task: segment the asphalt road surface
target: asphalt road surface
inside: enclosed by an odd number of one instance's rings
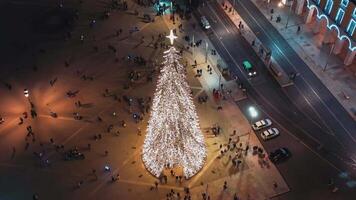
[[[247,110],[248,106],[252,104],[257,105],[260,113],[259,119],[266,117],[271,118],[275,126],[281,130],[281,136],[271,141],[263,143],[268,151],[283,146],[290,148],[293,154],[291,160],[278,166],[291,188],[291,193],[277,198],[286,199],[302,198],[307,199],[349,199],[355,192],[345,186],[343,192],[329,196],[331,192],[326,185],[329,178],[337,176],[343,170],[352,170],[352,164],[345,155],[353,149],[351,131],[354,124],[350,122],[347,127],[342,124],[349,118],[345,110],[335,111],[338,107],[329,103],[334,103],[341,107],[336,100],[312,73],[297,70],[301,75],[296,78],[295,85],[282,89],[269,73],[263,63],[255,53],[248,42],[241,37],[237,29],[217,3],[213,2],[199,9],[197,16],[204,15],[210,21],[212,28],[207,33],[218,52],[228,65],[232,73],[237,76],[247,89],[249,97],[247,101],[238,102],[239,107],[248,115]],[[276,55],[272,54],[278,62],[285,61],[281,65],[287,65],[291,68],[304,64],[300,58],[294,53],[300,63],[293,65],[296,58],[287,56],[280,52]],[[244,60],[248,60],[257,68],[258,76],[249,80],[241,65]],[[317,91],[309,82],[310,77],[319,81],[317,85],[324,88],[326,92],[322,89]],[[337,115],[341,115],[344,117],[332,121]],[[287,67],[286,72],[295,72],[296,70],[289,71]],[[346,180],[340,184],[345,185]],[[271,42],[272,46],[277,44]],[[319,96],[320,91],[323,96]],[[331,95],[326,97],[323,95]]]
[[[352,118],[325,86],[321,82],[279,33],[269,22],[252,2],[248,0],[242,0],[237,2],[235,7],[238,13],[255,33],[259,32],[258,36],[261,42],[272,51],[272,55],[279,64],[288,73],[292,72],[301,74],[294,81],[294,86],[286,88],[285,91],[286,95],[290,97],[298,108],[303,110],[307,107],[313,111],[321,123],[319,123],[325,132],[333,136],[333,141],[323,141],[322,144],[331,151],[334,151],[328,143],[332,144],[336,142],[340,143],[341,147],[347,152],[350,158],[356,155],[356,148],[355,150],[356,139],[355,135],[356,131],[356,124]]]

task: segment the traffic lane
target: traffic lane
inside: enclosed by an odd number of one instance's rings
[[[258,65],[257,63],[260,62],[260,66],[264,64],[256,58],[259,58],[255,55],[256,56],[248,56],[251,54],[254,54],[254,52],[251,48],[247,46],[247,48],[245,47],[241,48],[243,47],[235,41],[239,39],[239,37],[234,37],[231,41],[231,39],[227,40],[227,37],[231,37],[232,36],[228,36],[219,40],[223,42],[227,49],[234,50],[229,52],[231,52],[231,56],[233,60],[240,60],[236,62],[238,63],[246,58],[250,58],[253,64]],[[242,74],[243,74],[243,78],[246,83],[248,83],[245,73],[242,69],[238,68],[234,68],[234,69],[238,69],[237,75]],[[278,106],[279,104],[279,109],[282,109],[285,104],[279,101]],[[270,79],[264,84],[269,85],[273,83],[274,83],[274,81]],[[287,111],[286,112],[290,111],[290,105],[287,105],[283,110]],[[283,99],[284,95],[280,92],[281,95],[273,99]],[[265,70],[266,75],[268,73],[263,66],[259,70],[260,72],[264,70]],[[214,42],[214,40],[213,35],[209,35],[210,39]],[[261,92],[262,91],[266,91],[266,88],[262,88]],[[321,130],[317,130],[316,133],[318,133],[322,132]],[[279,86],[275,85],[276,86],[271,86],[274,87],[279,88]],[[245,52],[249,52],[250,54],[245,54]],[[215,29],[214,25],[212,25],[213,27],[211,28]],[[248,88],[249,92],[252,88]],[[289,117],[284,117],[282,118],[286,119]],[[207,17],[207,13],[202,13],[206,15]],[[225,56],[225,58],[229,56]],[[270,102],[269,105],[271,104]],[[290,115],[292,114],[291,112]]]
[[[330,131],[329,134],[333,136],[334,136],[335,140],[337,140],[342,146],[342,148],[345,148],[351,150],[354,144],[354,142],[349,139],[351,138],[347,137],[346,138],[347,134],[336,134],[334,133],[342,131],[344,130],[340,127],[337,129],[331,125],[329,131]],[[333,119],[333,117],[329,115],[328,114],[328,113],[320,104],[316,102],[312,102],[312,105],[317,109],[319,109],[321,114],[327,122],[332,121]],[[296,88],[295,88],[292,87],[284,89],[288,92],[285,93],[288,95],[292,94],[292,96],[296,96],[296,95],[300,94],[300,91],[296,90]],[[309,88],[305,85],[304,84],[306,83],[301,82],[302,89],[304,90],[308,90]],[[298,78],[297,76],[296,81],[299,81],[299,77]]]
[[[279,198],[292,199],[296,199],[296,197],[303,199],[334,199],[335,196],[331,197],[330,192],[326,186],[329,179],[337,177],[339,171],[335,168],[327,161],[321,157],[291,133],[278,124],[278,122],[272,120],[272,125],[268,128],[275,127],[280,131],[280,135],[273,139],[266,141],[263,140],[260,135],[266,128],[259,131],[255,131],[255,133],[268,153],[269,153],[280,147],[286,147],[290,150],[292,155],[291,158],[277,165],[276,166],[286,181],[292,192],[290,192],[279,197]],[[249,100],[245,100],[238,103],[242,111],[247,118],[249,118],[249,114],[247,108],[254,103]],[[254,122],[260,120],[260,119],[271,118],[268,113],[262,107],[256,106],[260,116],[252,121]],[[339,195],[344,198],[351,195]],[[346,188],[341,188],[344,190],[349,190]],[[305,183],[307,179],[308,184]],[[288,198],[285,198],[286,194]]]
[[[286,125],[291,123],[290,118],[289,116],[293,115],[293,111],[298,113],[300,112],[296,109],[289,109],[294,107],[294,106],[290,104],[286,105],[285,103],[279,102],[278,104],[279,108],[277,110],[275,105],[273,108],[270,108],[270,112],[275,115],[279,114],[274,118],[278,118],[279,121],[283,121],[281,122]],[[225,61],[225,59],[229,59],[230,55],[234,59],[238,58],[240,54],[236,55],[232,55],[227,52],[226,51],[219,43],[218,39],[213,37],[214,36],[209,36],[216,49],[222,57]],[[250,95],[254,97],[259,104],[264,105],[267,107],[271,107],[273,104],[269,102],[267,103],[266,104],[267,98],[262,101],[258,98],[262,98],[256,93],[254,93],[254,89],[245,78],[241,78],[242,81],[244,81],[244,85],[247,87],[249,96]],[[319,142],[316,142],[313,138],[313,140],[309,139],[312,138],[309,133],[308,135],[306,130],[302,130],[304,131],[300,131],[297,133],[307,134],[307,138],[305,135],[299,137],[303,138],[303,139],[311,141],[310,144],[315,147],[319,146]],[[231,72],[235,75],[241,75],[242,70],[235,65],[231,66],[230,65]],[[305,125],[311,120],[307,120],[306,122],[303,122],[297,125],[299,125],[306,126],[306,127],[299,128],[301,127],[296,127],[296,123],[289,126],[290,128],[295,130],[304,129],[308,126]],[[282,114],[279,110],[281,110],[282,107],[284,107],[283,111],[290,112],[286,115]],[[319,129],[315,130],[311,128],[312,132],[319,133],[323,132]],[[284,95],[281,93],[279,93],[283,95],[281,97],[277,97],[274,99],[283,99]],[[266,83],[266,84],[270,84],[274,82],[271,80]],[[262,89],[262,91],[266,91],[266,89]],[[267,100],[273,100],[273,98],[269,99]],[[304,116],[300,118],[305,118]],[[297,120],[298,122],[301,120]],[[310,131],[310,127],[308,127],[309,129]],[[288,98],[287,101],[289,101]],[[237,45],[232,45],[235,46]],[[301,115],[296,115],[299,116]],[[310,126],[313,127],[315,126]]]
[[[298,69],[302,69],[304,73],[302,75],[309,79],[307,83],[309,88],[313,90],[311,94],[314,94],[328,111],[333,115],[337,115],[333,121],[328,122],[332,124],[339,123],[338,117],[347,123],[344,123],[345,127],[341,127],[349,131],[356,130],[356,124],[341,105],[337,101],[327,88],[321,83],[315,75],[290,46],[288,44],[285,40],[274,28],[264,16],[259,11],[253,4],[254,3],[248,1],[242,0],[243,5],[249,8],[249,10],[255,10],[254,17],[258,17],[259,22],[261,25],[261,27],[257,25],[249,14],[243,9],[241,5],[235,8],[239,10],[239,14],[242,10],[241,16],[245,16],[244,19],[248,20],[248,24],[254,24],[250,27],[255,31],[260,32],[259,37],[268,46],[274,50],[273,55],[277,54],[276,57],[281,59],[284,67],[289,68],[286,70],[293,70],[295,65]],[[328,99],[337,105],[330,107],[322,100]],[[269,27],[269,30],[262,30],[261,31],[262,27]],[[291,59],[286,60],[286,54]],[[266,34],[267,34],[272,38],[268,38]],[[292,63],[296,65],[291,64]]]
[[[304,121],[301,121],[297,128],[292,122],[293,125],[289,125],[290,129],[296,131],[294,131],[298,137],[303,139],[308,142],[312,144],[311,147],[316,148],[320,143],[314,140],[311,140],[313,137],[304,130],[303,129],[305,129],[309,130],[313,135],[317,135],[321,133],[323,131],[321,130],[316,129],[316,127],[309,125],[309,121],[308,120],[304,120],[305,118],[306,117],[301,117]],[[228,51],[223,48],[219,48],[217,44],[212,40],[213,43],[215,47],[219,51],[223,58],[226,59],[235,59],[236,56],[232,56]],[[279,120],[279,121],[284,121],[289,118],[285,116],[284,116],[278,116]],[[319,136],[320,139],[321,137],[321,141],[326,140],[326,136]],[[239,69],[241,71],[237,73],[237,74],[242,72],[240,68],[230,68],[234,70]],[[221,54],[221,50],[225,51],[226,56]],[[218,38],[216,38],[217,43],[219,43]],[[278,114],[276,110],[274,110],[275,114]],[[246,80],[247,86],[249,86],[249,84]],[[252,93],[254,91],[250,90],[248,90]],[[300,126],[304,128],[302,129],[298,128],[300,127]],[[211,38],[215,35],[210,35]],[[301,116],[303,115],[297,114]]]
[[[332,123],[334,124],[330,124],[330,133],[334,138],[334,140],[341,144],[341,147],[337,146],[337,147],[333,144],[335,143],[330,143],[327,148],[328,148],[333,151],[339,151],[344,150],[342,154],[347,154],[350,156],[354,154],[355,152],[355,147],[354,149],[355,142],[351,140],[347,132],[344,134],[336,134],[345,130],[341,127],[337,125],[339,125],[339,123]],[[324,117],[325,121],[329,123],[335,119],[335,116],[333,116],[329,115],[328,111],[324,109],[325,108],[318,103],[313,103],[313,105],[316,109],[320,110],[320,114]],[[307,90],[310,88],[306,86],[304,82],[303,83],[302,81],[301,86],[303,90]],[[287,88],[288,92],[291,93],[294,88]],[[336,125],[336,127],[334,126],[332,125]]]
[[[271,77],[266,69],[263,65],[262,61],[260,61],[258,57],[252,49],[247,42],[242,41],[241,37],[235,34],[235,36],[231,37],[231,34],[219,39],[224,45],[228,49],[230,49],[231,56],[233,60],[237,60],[237,65],[247,58],[257,67],[259,72],[263,72],[260,74],[265,76],[269,80],[265,82],[264,85],[268,85],[272,88],[280,88]],[[290,112],[290,105],[283,107],[284,103],[282,102],[278,102],[279,108],[285,111],[285,113],[294,114]],[[273,97],[273,93],[269,90],[271,93],[265,93],[269,87],[264,87],[261,84],[262,88],[258,91],[266,94],[262,96],[269,96]],[[212,30],[219,29],[224,29],[223,25],[219,24],[212,24]],[[273,98],[276,102],[280,99],[284,99],[284,94],[280,92],[280,96]],[[245,80],[247,82],[247,78],[244,71],[239,67],[239,71],[241,71],[236,74],[240,74],[242,73]],[[201,9],[203,14],[209,19],[208,13],[207,13],[206,9]],[[235,25],[229,30],[237,31]],[[321,133],[323,130],[317,130],[316,133]],[[213,35],[209,35],[210,39],[213,40]],[[274,83],[276,85],[270,85]],[[295,113],[298,110],[294,110]]]
[[[324,121],[328,124],[330,124],[331,129],[335,130],[339,130],[339,132],[343,132],[341,131],[340,130],[340,126],[341,124],[333,114],[330,110],[329,111],[327,106],[326,108],[324,101],[319,101],[320,99],[316,99],[316,96],[312,93],[316,93],[315,92],[312,88],[308,87],[309,88],[304,88],[305,90],[309,89],[314,91],[310,91],[306,94],[311,94],[312,96],[307,100],[309,98],[308,97],[304,97],[306,98],[307,102],[306,103],[318,101],[319,102],[318,107],[314,108],[311,106],[313,109],[318,110],[319,113],[323,113],[318,115],[332,117]],[[339,139],[344,141],[342,142],[347,145],[351,152],[349,155],[350,158],[350,154],[351,156],[353,151],[354,152],[352,149],[353,146],[346,143],[352,143],[352,139],[351,141],[350,138],[343,139],[343,137],[342,137]],[[343,128],[345,132],[346,131],[346,137],[349,137],[350,135],[345,128],[341,127],[342,130]],[[299,106],[301,106],[305,105],[305,101],[304,103],[299,103]],[[331,148],[335,145],[330,144],[332,145],[329,145],[329,148]],[[347,153],[343,152],[345,153],[343,153],[339,155],[343,156]],[[345,136],[345,134],[339,134],[344,136]],[[327,111],[330,113],[325,112]],[[298,87],[297,84],[296,87]]]
[[[268,45],[273,47],[275,51],[273,53],[275,56],[275,53],[279,55],[276,55],[277,58],[281,58],[286,67],[290,67],[291,68],[293,67],[288,60],[285,59],[285,54],[281,51],[281,47],[287,51],[287,55],[289,55],[293,56],[293,61],[298,61],[298,66],[302,65],[306,65],[305,64],[294,51],[286,42],[281,42],[279,41],[284,39],[282,38],[275,37],[271,40],[264,34],[260,35],[259,35]],[[266,21],[266,23],[262,25],[265,27],[267,25],[271,26],[267,20],[262,16],[261,19],[262,23]],[[313,74],[312,73],[308,67],[303,68],[309,72],[308,75],[314,75],[312,80],[317,77]],[[277,30],[268,30],[271,32],[276,33],[272,35],[276,35],[280,36],[278,32],[275,31]],[[324,93],[327,94],[330,92],[324,87],[320,87],[324,89],[325,89],[322,94]],[[252,26],[258,29],[257,31],[261,32],[260,28],[256,23],[256,26]],[[334,97],[333,100],[337,100]],[[319,100],[321,100],[320,97]]]
[[[224,44],[224,45],[228,44],[233,45],[229,47],[239,52],[243,56],[233,57],[235,59],[226,59],[233,65],[235,61],[240,67],[242,64],[242,62],[247,60],[251,62],[252,65],[256,68],[258,73],[261,71],[263,65],[262,61],[255,59],[256,55],[254,51],[250,48],[246,48],[242,47],[247,45],[242,43],[247,43],[247,41],[243,40],[240,36],[236,34],[238,31],[236,27],[230,25],[226,18],[219,17],[215,10],[211,8],[209,4],[208,5],[198,10],[211,22],[212,30],[212,34],[209,35],[209,37],[216,35]],[[241,81],[242,77],[245,81],[250,80],[246,71],[242,68],[238,68],[242,70],[238,77]],[[258,76],[253,79],[254,82],[259,82],[263,81],[263,76]]]
[[[319,122],[319,125],[326,129],[330,129],[328,123],[323,120],[323,119],[317,110],[309,103],[311,102],[315,102],[315,99],[311,99],[311,97],[310,95],[306,95],[303,93],[301,93],[305,100],[304,101],[300,103],[300,106],[304,107],[305,110],[305,104],[309,104],[310,108],[308,109],[312,110],[313,113],[314,111],[313,118],[316,119],[314,120]],[[267,39],[261,41],[268,41],[268,42],[263,42],[269,46],[270,46],[274,47],[272,48],[273,56],[284,69],[286,67],[284,66],[289,66],[288,60],[287,60],[283,54],[279,53],[280,51],[280,49],[275,45],[268,45],[269,43],[273,44],[274,43],[269,42],[268,37]],[[262,37],[263,37],[264,34],[260,31],[259,38]],[[258,23],[254,23],[254,27],[253,25],[252,27],[259,28],[257,24]],[[294,70],[287,70],[287,74],[289,72],[294,72]],[[218,4],[217,6],[220,8],[220,7]],[[253,28],[251,29],[254,30]]]
[[[266,70],[268,74],[269,77],[270,75],[263,63],[260,59],[256,59],[257,55],[251,47],[250,45],[244,38],[240,37],[239,32],[235,25],[225,13],[219,5],[218,5],[213,8],[209,5],[209,7],[213,13],[215,9],[217,13],[218,11],[219,13],[219,17],[222,18],[220,21],[225,23],[225,25],[220,25],[225,27],[223,28],[225,29],[229,29],[231,34],[235,34],[236,36],[237,37],[233,39],[237,39],[239,43],[244,46],[244,51],[246,51],[251,50],[247,53],[250,55],[254,55],[249,59],[253,59],[259,61],[261,61],[255,66],[260,66],[260,70]],[[322,118],[315,109],[311,105],[309,108],[305,108],[305,105],[302,109],[307,111],[308,113],[307,117],[308,116],[323,129],[328,129],[327,123],[324,122]],[[305,102],[301,105],[303,105],[307,104],[308,102],[307,98],[302,95],[305,99]],[[227,38],[225,38],[220,39],[223,40]]]

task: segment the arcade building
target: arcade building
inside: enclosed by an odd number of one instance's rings
[[[356,36],[355,32],[356,26],[356,9],[355,4],[356,0],[293,0],[292,7],[292,11],[299,15],[304,16],[305,22],[307,24],[311,24],[313,28],[313,32],[318,39],[319,45],[328,45],[332,54],[333,53],[343,59],[344,65],[348,66],[352,65],[356,54]]]

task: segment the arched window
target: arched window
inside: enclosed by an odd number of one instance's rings
[[[345,14],[345,11],[349,3],[349,0],[340,0],[340,2],[339,7],[337,13],[335,17],[335,20],[336,24],[340,25],[342,22],[343,18]]]
[[[346,29],[346,32],[352,37],[356,28],[356,8],[354,8],[354,10],[352,16],[348,25]]]
[[[335,22],[339,25],[340,25],[343,19],[345,12],[342,8],[339,8],[335,18]]]
[[[356,23],[355,19],[351,19],[347,27],[346,32],[352,37],[356,27]]]
[[[344,9],[348,6],[349,0],[341,0],[340,5],[340,7]]]
[[[331,12],[333,5],[333,0],[327,0],[327,2],[324,8],[325,13],[329,15]]]

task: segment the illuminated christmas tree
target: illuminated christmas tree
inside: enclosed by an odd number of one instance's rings
[[[178,166],[182,167],[185,178],[189,178],[196,174],[204,165],[206,157],[206,148],[203,135],[200,128],[198,118],[191,94],[191,91],[187,82],[184,68],[179,62],[180,57],[177,50],[172,45],[170,49],[164,52],[164,64],[159,77],[156,90],[154,95],[152,108],[150,118],[148,122],[147,132],[143,146],[142,158],[144,164],[148,171],[157,177],[160,176],[165,167],[169,167]],[[171,34],[167,36],[171,41],[171,45],[176,37],[171,30]]]

